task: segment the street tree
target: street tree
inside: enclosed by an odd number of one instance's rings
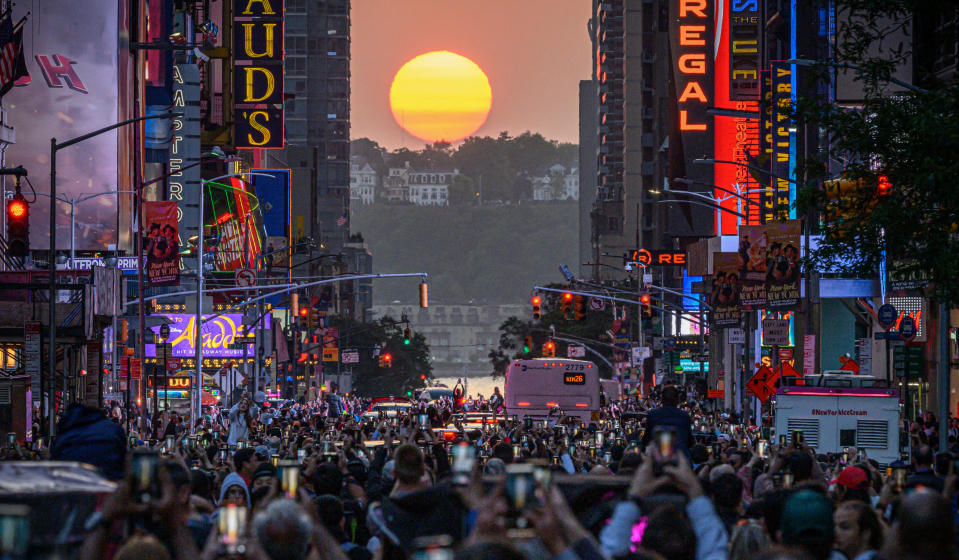
[[[352,364],[354,392],[366,397],[403,396],[408,392],[425,386],[425,380],[432,378],[432,367],[430,361],[430,351],[425,336],[414,331],[409,344],[403,342],[403,325],[390,316],[368,323],[341,316],[333,316],[330,324],[340,329],[339,347],[341,351],[346,348],[356,348],[360,355],[360,364]],[[392,356],[391,368],[380,367],[377,351],[381,354],[388,353]],[[336,363],[326,365],[335,371]]]
[[[800,212],[821,215],[823,239],[811,256],[817,271],[836,271],[864,278],[877,278],[884,263],[902,274],[924,277],[930,282],[927,294],[947,303],[959,303],[959,188],[955,187],[959,171],[959,83],[939,83],[928,67],[917,58],[917,84],[926,91],[914,91],[892,84],[895,70],[922,53],[912,51],[909,45],[889,42],[891,37],[913,37],[912,24],[934,16],[935,3],[906,0],[837,0],[837,38],[834,59],[824,66],[805,70],[802,77],[824,84],[834,69],[846,70],[862,87],[863,98],[852,107],[834,104],[823,96],[799,97],[792,113],[798,124],[818,127],[829,148],[808,157],[797,174],[804,180],[797,205]]]

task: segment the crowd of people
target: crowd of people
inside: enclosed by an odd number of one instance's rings
[[[230,408],[207,410],[196,426],[172,413],[153,420],[154,439],[126,431],[121,413],[74,407],[61,416],[59,436],[50,448],[26,450],[9,444],[3,458],[73,460],[95,465],[117,488],[84,523],[87,534],[73,556],[82,559],[194,559],[198,558],[299,559],[553,559],[736,560],[749,558],[835,560],[955,558],[956,552],[958,454],[933,449],[929,435],[914,434],[910,460],[881,466],[861,449],[849,448],[840,454],[818,454],[801,439],[739,423],[735,416],[708,410],[685,398],[678,388],[667,384],[648,397],[610,402],[589,422],[555,409],[545,418],[517,418],[506,415],[499,397],[413,403],[410,409],[367,415],[368,400],[335,395],[313,402],[264,403],[246,393]]]

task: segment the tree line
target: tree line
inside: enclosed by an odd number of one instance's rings
[[[362,138],[351,141],[351,156],[361,155],[381,177],[387,175],[390,168],[404,167],[406,163],[418,171],[458,169],[459,173],[450,186],[450,205],[462,205],[496,201],[515,204],[532,198],[532,178],[543,175],[548,166],[558,163],[569,169],[578,166],[578,145],[545,139],[541,134],[527,131],[515,137],[504,131],[497,137],[470,137],[455,146],[445,141],[426,145],[420,150],[411,150],[405,147],[389,151],[370,138]]]

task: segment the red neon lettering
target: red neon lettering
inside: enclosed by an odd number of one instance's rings
[[[705,38],[701,37],[706,30],[706,26],[702,25],[682,25],[679,27],[680,39],[680,45],[685,46],[705,46]]]
[[[680,0],[679,11],[679,17],[685,17],[691,14],[703,19],[707,18],[705,11],[707,7],[707,0]]]
[[[35,58],[49,87],[54,88],[62,88],[61,77],[65,79],[69,88],[80,93],[87,94],[88,92],[80,78],[73,67],[76,62],[64,56],[53,54],[51,62],[46,55],[35,55]]]

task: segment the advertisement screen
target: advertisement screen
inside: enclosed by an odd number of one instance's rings
[[[243,347],[236,344],[236,337],[243,335],[242,314],[234,313],[226,313],[204,323],[201,330],[204,358],[242,358],[244,354]],[[194,314],[174,313],[152,314],[171,320],[169,341],[172,346],[172,358],[191,358],[195,356],[195,328],[196,318]],[[146,344],[145,349],[147,358],[156,358],[156,344]],[[248,343],[246,351],[248,356],[256,356],[253,343]],[[270,315],[266,314],[263,319],[263,328],[269,329],[271,324]],[[159,337],[160,326],[149,328]]]
[[[21,79],[3,98],[9,124],[16,129],[16,143],[9,146],[5,155],[6,166],[25,166],[36,192],[49,193],[51,136],[63,142],[118,122],[118,2],[114,0],[24,0],[15,2],[12,21],[17,22],[29,11],[23,34],[25,60],[29,76]],[[69,200],[92,194],[127,189],[128,185],[118,186],[118,158],[117,131],[110,131],[57,151],[57,197]],[[77,250],[104,249],[117,239],[117,195],[109,194],[77,203],[75,241]],[[31,209],[31,247],[41,249],[48,245],[49,198],[40,197]],[[68,248],[70,240],[70,204],[57,203],[57,243],[59,248]],[[78,25],[77,14],[93,14],[97,17],[86,17]]]

